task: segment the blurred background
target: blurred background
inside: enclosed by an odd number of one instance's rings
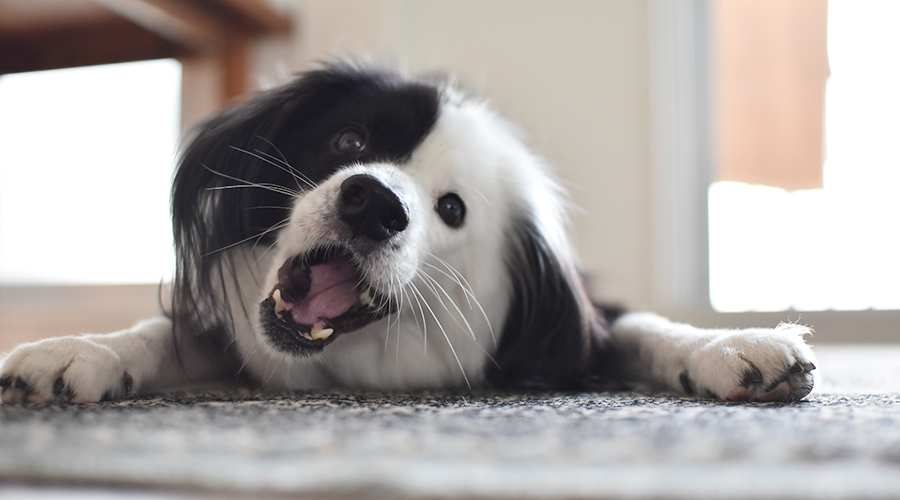
[[[900,2],[867,0],[109,0],[0,0],[0,353],[23,341],[54,335],[119,329],[159,311],[160,284],[170,279],[174,264],[167,195],[180,134],[199,119],[260,89],[275,86],[330,56],[367,55],[415,72],[446,71],[456,75],[461,86],[490,98],[500,112],[521,126],[534,150],[553,164],[579,209],[572,214],[571,233],[596,294],[634,309],[650,309],[704,326],[772,326],[780,321],[800,321],[816,327],[816,341],[900,342],[900,119]]]

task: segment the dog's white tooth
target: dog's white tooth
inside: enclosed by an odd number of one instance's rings
[[[286,309],[285,304],[281,296],[280,289],[277,289],[273,292],[272,296],[275,302],[274,311],[277,315],[278,314]]]
[[[315,340],[324,339],[330,337],[333,333],[333,329],[329,328],[319,329],[314,326],[310,332],[310,336]]]

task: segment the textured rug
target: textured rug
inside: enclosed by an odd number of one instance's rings
[[[336,393],[263,395],[243,392],[187,394],[94,405],[0,406],[0,498],[47,498],[57,496],[208,497],[400,498],[900,498],[900,346],[818,346],[820,379],[816,390],[803,402],[788,404],[732,404],[629,393],[529,394],[467,393],[462,394],[362,395]]]

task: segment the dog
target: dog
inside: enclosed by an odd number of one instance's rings
[[[590,298],[565,231],[567,200],[545,163],[529,151],[516,129],[483,101],[458,89],[451,79],[413,76],[357,62],[331,61],[280,87],[264,92],[205,121],[192,132],[179,158],[171,194],[177,264],[170,305],[165,315],[113,334],[59,337],[21,345],[11,352],[0,370],[3,403],[60,401],[86,403],[160,392],[188,384],[218,381],[245,383],[270,391],[358,390],[391,391],[494,389],[507,390],[583,390],[600,387],[634,387],[722,400],[787,401],[804,399],[814,386],[815,355],[803,339],[812,330],[796,323],[746,330],[702,330],[654,315],[598,305]]]

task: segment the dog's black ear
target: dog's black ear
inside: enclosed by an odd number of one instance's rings
[[[170,314],[175,325],[176,339],[189,338],[228,343],[228,302],[226,292],[234,262],[228,250],[243,241],[266,242],[272,235],[267,232],[287,216],[291,200],[290,189],[297,186],[286,160],[282,157],[272,138],[285,117],[278,109],[277,97],[294,104],[297,100],[282,90],[220,112],[194,128],[181,154],[173,183],[172,209],[176,256],[176,275]],[[221,346],[213,346],[209,352],[219,351]]]
[[[493,361],[487,368],[488,381],[494,386],[504,388],[568,389],[581,387],[603,370],[603,359],[609,351],[609,337],[605,321],[588,299],[582,280],[573,263],[563,261],[532,223],[519,223],[512,234],[510,258],[507,263],[513,294],[499,346]]]
[[[264,241],[269,235],[266,230],[274,227],[286,217],[293,193],[302,189],[295,178],[293,158],[285,158],[277,141],[277,133],[294,110],[300,107],[305,96],[302,87],[295,85],[252,99],[248,102],[220,112],[194,128],[181,155],[173,184],[172,207],[177,247],[195,249],[202,255],[210,255],[249,238],[260,236]]]

